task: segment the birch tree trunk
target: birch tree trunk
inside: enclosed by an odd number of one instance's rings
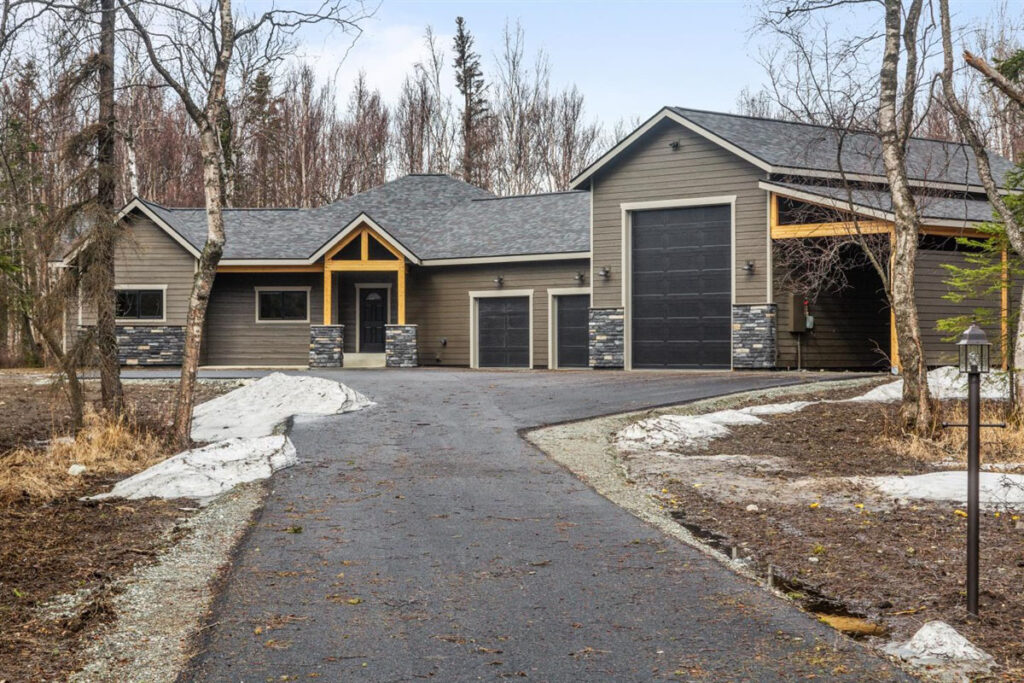
[[[123,391],[121,382],[116,332],[115,253],[118,230],[114,220],[117,167],[115,157],[115,105],[114,80],[115,16],[114,0],[101,0],[100,43],[98,70],[98,95],[99,127],[97,135],[97,173],[96,258],[92,265],[97,271],[95,280],[97,285],[96,304],[97,309],[96,338],[101,385],[102,402],[105,410],[114,415],[120,415],[123,409]]]
[[[914,0],[908,13],[907,27],[902,31],[902,3],[898,0],[885,0],[885,37],[883,58],[880,73],[879,123],[883,159],[891,193],[894,217],[893,253],[890,279],[900,366],[904,377],[902,402],[900,413],[904,427],[924,437],[934,430],[933,408],[927,384],[927,370],[920,333],[920,327],[915,294],[915,271],[920,219],[908,180],[905,159],[907,141],[913,118],[913,98],[916,81],[916,24],[920,16],[920,0]],[[902,109],[899,110],[899,66],[902,40],[907,49]]]

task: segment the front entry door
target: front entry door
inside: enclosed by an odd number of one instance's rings
[[[359,289],[359,301],[360,307],[359,314],[360,338],[359,351],[367,353],[383,353],[385,349],[385,324],[387,320],[387,289]]]

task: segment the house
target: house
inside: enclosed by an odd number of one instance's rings
[[[882,368],[898,356],[880,278],[862,265],[851,268],[845,290],[815,294],[784,291],[782,274],[773,263],[773,246],[788,240],[812,240],[856,231],[891,234],[892,213],[876,135],[808,125],[666,106],[582,172],[566,192],[502,198],[445,175],[411,175],[317,209],[226,209],[226,246],[209,304],[201,362],[216,366],[332,366],[366,364],[533,368]],[[120,213],[126,229],[116,262],[121,358],[129,366],[179,363],[189,291],[206,230],[204,210],[168,208],[137,198]],[[937,319],[984,306],[1002,312],[1003,328],[989,333],[1005,340],[1009,285],[1000,297],[956,303],[944,300],[944,263],[963,261],[964,249],[954,238],[979,235],[974,226],[992,217],[968,147],[940,141],[913,139],[907,156],[924,223],[916,286],[929,364],[944,363],[952,347],[935,328]],[[89,310],[69,311],[69,328],[91,325]],[[1012,167],[1009,161],[994,158],[994,170],[1000,179]]]

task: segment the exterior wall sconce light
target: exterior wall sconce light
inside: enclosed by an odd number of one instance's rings
[[[574,276],[574,280],[581,284],[583,284],[585,280],[586,275],[582,271],[578,271]]]
[[[755,264],[753,260],[748,260],[743,267],[743,270],[749,274],[753,273],[755,268]]]
[[[501,288],[503,286],[503,282],[504,280],[503,276],[500,275],[493,280],[497,288]]]
[[[608,266],[604,266],[600,269],[599,274],[602,279],[606,280],[610,279],[611,275],[611,268]]]
[[[681,144],[679,140],[675,140],[669,143],[670,148],[674,151],[678,151],[680,147],[680,143]]]
[[[446,347],[448,342],[447,338],[443,338],[440,340],[440,344],[442,347]]]

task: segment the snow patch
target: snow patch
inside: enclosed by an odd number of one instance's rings
[[[948,366],[934,369],[928,373],[928,384],[933,397],[940,400],[963,399],[967,398],[967,375],[963,374],[956,367]],[[981,384],[981,397],[985,399],[1000,400],[1007,400],[1009,389],[1008,373],[997,371],[982,375]],[[849,400],[858,402],[892,402],[902,400],[903,379],[896,381],[879,386],[860,396]]]
[[[886,495],[894,498],[957,502],[965,502],[967,495],[967,471],[944,471],[919,475],[903,476],[857,477],[853,481],[873,486]],[[986,505],[1019,506],[1024,505],[1024,475],[989,472],[981,472],[979,483],[980,503]]]
[[[972,669],[989,669],[995,663],[993,657],[975,646],[944,621],[929,621],[921,627],[912,638],[902,644],[892,643],[885,648],[886,652],[916,666],[968,665]]]
[[[194,408],[191,436],[195,441],[212,442],[239,437],[247,438],[271,435],[282,422],[296,415],[331,415],[354,411],[374,405],[369,399],[343,384],[319,377],[287,375],[280,373],[273,373]]]
[[[240,484],[267,478],[276,471],[297,464],[297,451],[287,436],[275,435],[252,438],[233,438],[197,449],[182,452],[116,484],[110,492],[93,496],[92,500],[115,498],[138,499],[152,497],[169,499],[182,498],[196,499],[203,505]]]
[[[740,409],[740,412],[746,413],[752,415],[777,415],[798,412],[811,405],[818,403],[815,401],[793,401],[793,402],[758,405]]]
[[[641,448],[688,447],[700,446],[730,433],[729,426],[763,424],[762,420],[751,414],[736,410],[723,410],[708,414],[688,416],[682,415],[664,415],[642,420],[621,430],[617,435],[617,443],[620,448],[631,449]]]

